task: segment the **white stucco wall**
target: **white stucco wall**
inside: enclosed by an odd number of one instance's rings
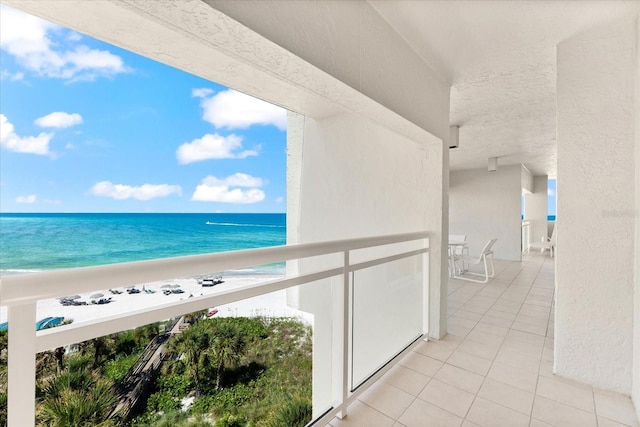
[[[479,254],[485,244],[492,238],[498,239],[494,247],[494,258],[499,259],[521,261],[521,165],[499,167],[496,172],[489,172],[485,169],[474,169],[455,171],[450,172],[449,205],[449,234],[462,234],[467,235],[471,256]]]
[[[292,211],[297,213],[288,217],[289,242],[312,242],[427,230],[435,226],[442,209],[442,182],[437,182],[438,171],[442,171],[442,154],[439,143],[432,147],[418,144],[353,114],[346,113],[319,120],[291,114],[289,118],[289,153],[288,198],[299,201]],[[289,295],[289,301],[301,309],[314,313],[314,407],[321,410],[326,406],[330,389],[336,394],[336,379],[327,375],[332,365],[339,361],[331,359],[338,355],[335,330],[336,324],[331,323],[332,312],[337,309],[335,293],[341,288],[341,279],[332,282],[328,280],[321,286],[308,287]],[[297,266],[299,272],[310,272],[327,265],[324,259],[302,260]],[[373,296],[386,289],[369,289]]]
[[[436,213],[439,204],[434,200],[441,197],[440,183],[427,182],[428,168],[437,168],[441,158],[434,156],[427,158],[427,149],[374,124],[351,114],[342,114],[321,120],[306,119],[304,126],[304,145],[302,157],[303,164],[301,181],[299,234],[304,242],[350,238],[425,230],[429,216]]]
[[[529,170],[523,165],[522,164],[521,171],[521,185],[523,193],[531,193],[534,191],[534,187],[533,176]]]
[[[634,130],[635,122],[634,85],[638,70],[635,55],[635,23],[620,22],[613,25],[584,33],[558,45],[558,95],[558,182],[562,184],[558,186],[558,253],[556,261],[555,371],[559,375],[631,395],[632,382],[634,254],[635,216],[635,189]]]
[[[447,139],[449,132],[449,86],[436,75],[425,63],[366,1],[358,0],[344,1],[308,0],[204,0],[209,4],[308,62],[397,113],[442,139]]]
[[[640,16],[636,20],[636,76],[635,107],[635,152],[636,196],[635,225],[636,230],[635,253],[635,284],[634,299],[635,303],[634,308],[634,343],[633,358],[634,362],[633,373],[633,392],[632,397],[640,424]]]
[[[547,218],[548,204],[548,180],[547,176],[535,176],[533,179],[533,192],[529,194],[525,194],[525,203],[524,220],[530,221],[530,230],[529,234],[530,242],[539,242],[544,237],[548,236]]]

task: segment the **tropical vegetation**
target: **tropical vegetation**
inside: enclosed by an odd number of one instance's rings
[[[37,380],[36,385],[37,425],[75,427],[157,426],[268,427],[302,427],[311,420],[311,384],[312,350],[310,326],[291,318],[227,318],[207,319],[200,313],[193,313],[189,318],[191,326],[170,337],[165,346],[163,362],[145,390],[140,402],[131,413],[114,413],[123,384],[127,384],[128,375],[149,342],[158,334],[161,325],[157,324],[87,341],[66,349],[60,348],[38,354],[36,358]],[[7,333],[0,331],[0,427],[7,424]]]
[[[312,344],[310,327],[296,320],[288,318],[219,318],[198,321],[180,335],[171,339],[167,345],[172,360],[165,362],[155,383],[143,414],[133,420],[133,425],[139,426],[176,425],[202,425],[221,427],[245,426],[286,427],[305,426],[311,419],[311,392]],[[182,402],[186,396],[194,400],[185,411]]]
[[[0,331],[0,426],[7,426],[7,373],[8,339],[8,334],[6,330],[4,331]]]

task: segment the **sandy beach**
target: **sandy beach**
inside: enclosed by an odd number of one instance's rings
[[[239,286],[269,281],[281,278],[281,276],[248,276],[244,275],[236,276],[223,276],[224,283],[209,287],[202,287],[195,278],[179,279],[144,284],[144,289],[156,291],[152,293],[142,292],[142,285],[136,286],[141,292],[133,294],[127,293],[125,288],[112,289],[123,293],[113,294],[108,290],[99,291],[106,298],[111,298],[111,302],[107,304],[92,304],[91,294],[81,294],[78,301],[85,301],[88,305],[68,306],[63,306],[57,298],[38,301],[36,320],[60,316],[77,323],[123,313],[143,308],[189,298],[190,294],[194,297],[213,294]],[[286,292],[284,290],[241,301],[216,307],[218,313],[214,316],[223,317],[257,316],[276,317],[294,317],[311,324],[312,320],[312,315],[291,308],[286,305]],[[166,285],[178,285],[185,293],[165,295],[162,290],[167,289]],[[3,306],[0,310],[0,323],[7,321],[7,308]]]

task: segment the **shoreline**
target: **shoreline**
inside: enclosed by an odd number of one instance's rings
[[[106,304],[91,304],[91,294],[80,294],[78,301],[85,301],[88,305],[64,306],[60,303],[59,298],[55,298],[37,301],[35,322],[47,317],[64,317],[66,321],[72,319],[74,324],[89,321],[166,303],[186,299],[191,295],[195,297],[213,294],[239,286],[250,285],[283,278],[283,275],[231,275],[223,277],[224,283],[209,287],[203,287],[198,283],[196,278],[187,278],[141,284],[136,286],[140,293],[128,294],[125,288],[113,288],[123,293],[113,294],[108,290],[101,291],[105,298],[111,298],[111,302]],[[220,317],[294,317],[310,325],[313,323],[313,315],[297,310],[286,305],[286,289],[259,296],[215,307],[219,311],[211,318]],[[185,293],[165,295],[163,291],[167,285],[178,285]],[[3,305],[0,309],[0,323],[7,322],[7,307]],[[154,294],[142,292],[143,285],[146,290],[154,290]]]

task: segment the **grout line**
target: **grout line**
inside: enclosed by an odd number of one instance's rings
[[[483,376],[483,380],[474,396],[474,397],[464,417],[465,421],[469,413],[474,404],[475,404],[476,400],[479,396],[479,394],[487,379],[493,365],[502,347],[511,327],[507,327],[508,330],[504,337],[502,337],[498,350],[491,361],[491,364],[488,371],[486,375]],[[509,283],[499,295],[495,297],[494,303],[490,306],[487,312],[493,308],[502,295],[511,287],[515,279],[516,275]],[[493,282],[493,278],[489,283],[485,285],[482,289],[485,289],[489,284]],[[513,264],[509,264],[502,272],[504,271]],[[492,401],[492,403],[497,404],[501,406],[505,406]],[[500,275],[497,273],[494,278],[495,279]],[[512,325],[515,320],[515,316],[511,324]],[[475,329],[475,327],[471,330]]]
[[[513,324],[518,316],[524,305],[524,299],[518,311],[511,324],[508,328],[507,334],[503,338],[499,348],[491,363],[489,370],[485,376],[480,387],[475,395],[473,400],[464,418],[467,419],[468,414],[474,404],[476,400],[479,396],[478,395],[485,383],[490,371],[494,364],[498,354],[499,354],[509,333],[512,329]],[[519,274],[516,274],[509,284],[500,295],[496,297],[494,303],[489,310],[490,310],[506,291],[512,286],[513,286],[513,282]],[[541,269],[544,264],[544,260],[538,269],[535,278],[531,281],[531,285],[529,285],[529,289],[527,293],[527,297],[533,287],[533,284],[538,276]],[[533,409],[535,402],[536,392],[533,393],[534,399],[532,403],[531,411],[529,415],[529,425],[531,422]],[[494,404],[504,407],[510,410],[518,413],[522,413],[499,403],[489,400]],[[541,354],[536,381],[536,391],[537,389],[537,383],[539,376],[540,363],[542,363],[542,354]],[[520,272],[534,259],[530,258],[531,259],[527,260],[525,265],[520,268]],[[544,342],[541,351],[542,352],[544,348]],[[496,278],[500,275],[496,274]],[[507,384],[513,387],[513,385]],[[531,335],[536,335],[535,333]],[[519,388],[520,387],[514,387]]]

